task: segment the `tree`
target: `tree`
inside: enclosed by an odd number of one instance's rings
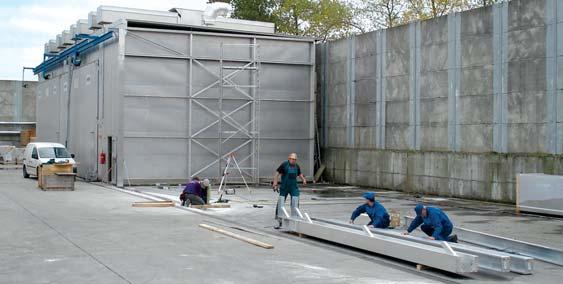
[[[274,13],[277,20],[276,25],[279,32],[290,34],[306,36],[314,36],[324,40],[338,36],[347,33],[350,28],[352,17],[350,8],[336,0],[283,0]]]
[[[407,22],[415,20],[421,20],[438,17],[445,15],[451,12],[457,12],[462,11],[470,7],[469,0],[408,0],[408,8],[404,15],[403,22]]]
[[[276,19],[273,13],[277,6],[277,0],[231,0],[230,3],[233,7],[233,12],[231,16],[232,18],[249,20],[271,22],[276,22]]]
[[[469,0],[469,7],[472,8],[483,7],[493,5],[493,4],[502,2],[504,0]]]
[[[352,15],[350,7],[337,0],[233,0],[230,2],[234,9],[232,16],[233,18],[271,22],[275,23],[277,32],[302,36],[313,36],[324,40],[341,36],[349,32],[352,25]]]
[[[372,30],[384,28],[390,28],[402,23],[401,19],[407,6],[405,0],[357,0],[359,1],[354,1],[352,5],[355,12],[355,20],[363,26],[363,29]]]

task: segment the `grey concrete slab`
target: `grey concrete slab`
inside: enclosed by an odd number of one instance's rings
[[[202,222],[217,226],[216,222],[229,225],[229,220],[238,220],[259,230],[263,230],[263,224],[271,224],[272,205],[268,203],[264,209],[255,209],[241,199],[233,200],[233,209],[209,212],[221,220],[173,208],[134,208],[130,204],[143,199],[116,191],[79,181],[74,192],[44,192],[37,189],[35,180],[24,180],[18,171],[1,171],[0,176],[0,218],[3,229],[0,234],[0,251],[3,256],[0,260],[0,283],[183,283],[187,282],[210,283],[392,283],[436,283],[440,278],[415,273],[402,264],[395,264],[386,259],[382,261],[343,249],[292,238],[269,228],[266,234],[255,234],[227,228],[232,231],[273,244],[275,248],[270,251],[197,227]],[[274,193],[269,190],[261,190],[259,199],[274,200]],[[178,192],[168,190],[165,195],[176,196]]]

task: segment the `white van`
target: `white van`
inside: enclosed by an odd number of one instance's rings
[[[74,159],[74,155],[68,152],[64,145],[57,143],[34,142],[28,144],[26,148],[24,153],[23,164],[23,174],[24,178],[29,178],[30,175],[37,176],[37,170],[40,165],[44,163],[47,163],[54,158],[54,162],[68,162],[73,164],[73,169],[76,174],[76,163]]]

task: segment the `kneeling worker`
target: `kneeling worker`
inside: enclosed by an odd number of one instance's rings
[[[200,183],[200,180],[197,176],[192,178],[192,179],[186,186],[183,192],[180,196],[180,200],[182,200],[182,205],[186,206],[191,205],[203,205],[205,204],[203,192],[202,187]]]
[[[367,225],[371,227],[384,229],[389,227],[390,221],[390,217],[385,208],[379,202],[375,201],[375,192],[367,192],[362,195],[366,200],[365,204],[358,207],[354,211],[349,222],[353,224],[355,219],[362,213],[367,213],[367,214],[371,220]]]
[[[416,217],[409,226],[408,230],[403,233],[405,235],[409,234],[422,224],[421,230],[429,236],[429,239],[436,240],[453,242],[457,242],[457,236],[455,235],[450,236],[453,229],[453,225],[446,214],[441,209],[433,207],[427,207],[421,204],[417,204],[415,208]]]

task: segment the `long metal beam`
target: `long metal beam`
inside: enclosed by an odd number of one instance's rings
[[[550,263],[563,266],[563,251],[561,250],[541,245],[517,240],[485,233],[464,228],[454,227],[453,233],[457,234],[459,240],[469,243],[506,252],[509,253],[515,253],[530,257]],[[407,227],[414,218],[410,216],[405,216],[405,222]]]
[[[282,213],[286,215],[283,219],[283,225],[291,231],[345,245],[415,263],[458,274],[470,273],[478,271],[478,265],[477,256],[464,253],[454,253],[450,250],[399,239],[378,234],[373,234],[369,231],[362,231],[312,220],[306,213],[304,218],[296,217],[289,217],[284,209]]]
[[[478,262],[480,268],[501,272],[515,272],[521,274],[533,274],[533,258],[524,256],[510,254],[494,250],[462,244],[450,243],[450,245],[454,251],[479,256]],[[397,238],[437,247],[442,247],[439,242],[410,235],[406,236],[402,235],[400,231],[388,229],[378,229],[372,228],[370,232],[374,233]],[[348,224],[340,222],[318,218],[311,218],[314,220],[359,230],[363,229],[357,225]]]

